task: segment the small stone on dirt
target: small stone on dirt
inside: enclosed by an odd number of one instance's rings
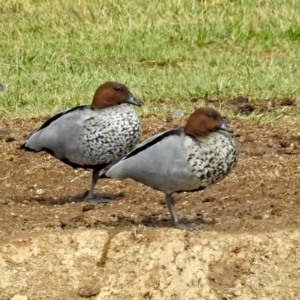
[[[78,295],[82,297],[88,298],[97,295],[100,291],[100,286],[98,285],[90,284],[92,285],[83,286],[78,289]]]
[[[88,211],[93,210],[95,209],[95,205],[91,204],[85,204],[84,206],[83,204],[82,211],[84,212]]]
[[[36,192],[36,194],[40,195],[44,193],[43,189],[37,189]]]
[[[173,109],[171,113],[172,116],[175,117],[180,117],[184,116],[184,114],[182,110],[180,109]]]

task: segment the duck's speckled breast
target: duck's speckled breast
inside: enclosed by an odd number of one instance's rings
[[[90,116],[83,121],[83,127],[84,129],[82,135],[79,137],[81,150],[83,154],[81,164],[91,165],[109,163],[118,159],[129,152],[136,144],[139,138],[141,130],[140,120],[134,110],[127,105],[120,105],[99,110],[93,110]]]
[[[195,178],[195,184],[204,187],[221,180],[234,168],[238,160],[239,152],[236,144],[233,138],[229,135],[222,131],[213,132],[203,137],[187,139],[184,146],[187,154],[189,163],[192,167]]]

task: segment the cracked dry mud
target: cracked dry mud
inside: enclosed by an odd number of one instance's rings
[[[179,216],[187,222],[205,222],[205,228],[191,232],[182,231],[171,228],[170,217],[162,193],[153,190],[131,180],[117,181],[106,179],[98,182],[96,193],[113,199],[110,203],[95,205],[80,202],[90,183],[90,172],[81,170],[74,170],[45,153],[28,153],[17,149],[29,131],[38,127],[45,119],[1,119],[0,120],[0,271],[0,299],[26,300],[51,299],[216,299],[299,299],[300,257],[300,198],[298,192],[300,176],[300,125],[295,122],[261,122],[232,118],[228,120],[235,131],[234,136],[240,148],[241,156],[237,166],[226,179],[202,192],[175,195],[176,205]],[[152,117],[143,119],[143,139],[157,132],[183,124],[186,118],[166,121]]]

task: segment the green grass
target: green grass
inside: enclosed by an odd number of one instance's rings
[[[113,0],[103,1],[63,0],[0,0],[0,81],[7,86],[7,92],[0,97],[0,114],[7,116],[26,116],[49,115],[67,107],[90,103],[94,91],[99,84],[109,80],[125,82],[136,97],[140,98],[146,105],[139,111],[143,114],[167,115],[173,108],[179,108],[188,113],[193,107],[203,105],[206,99],[221,99],[219,106],[226,110],[226,100],[239,95],[247,96],[252,103],[262,102],[269,98],[278,98],[289,96],[298,99],[300,95],[300,51],[300,1],[230,0],[193,1],[177,0]],[[292,117],[297,117],[299,111],[298,106],[290,108]],[[273,117],[281,116],[282,108]]]

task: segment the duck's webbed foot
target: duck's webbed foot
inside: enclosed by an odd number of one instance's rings
[[[108,203],[112,200],[111,199],[105,198],[99,198],[95,196],[92,194],[93,195],[88,194],[84,199],[83,202],[93,203],[97,204],[102,203]]]
[[[180,221],[177,215],[174,204],[174,200],[172,196],[167,194],[166,193],[165,199],[172,218],[173,227],[180,229],[187,230],[192,230],[199,229],[203,227],[203,224],[198,225],[193,223],[187,224],[180,222]]]
[[[110,202],[110,199],[104,198],[99,198],[94,195],[94,190],[99,177],[100,169],[101,171],[102,167],[98,168],[95,168],[93,171],[92,178],[92,182],[91,187],[87,195],[84,199],[83,201],[86,202],[98,204],[99,203],[106,203]]]
[[[191,231],[194,230],[203,228],[203,224],[199,224],[199,225],[192,223],[188,224],[184,224],[184,223],[179,222],[177,223],[173,223],[173,226],[178,229],[187,230]]]

